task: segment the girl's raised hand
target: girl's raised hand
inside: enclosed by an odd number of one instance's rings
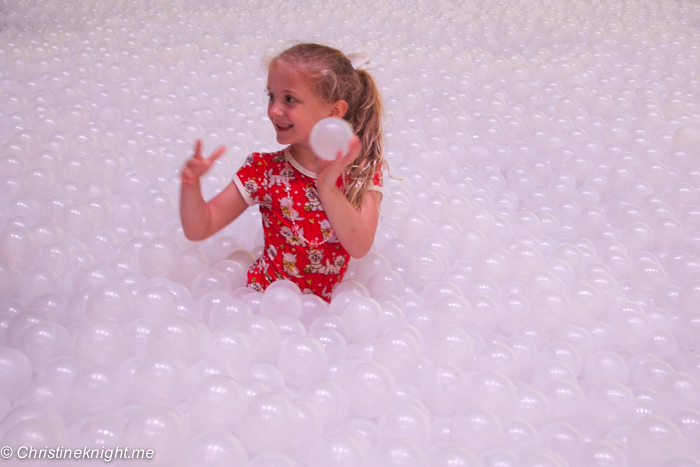
[[[201,152],[201,140],[197,140],[195,144],[195,151],[193,157],[187,161],[181,175],[181,180],[184,185],[190,187],[195,185],[200,177],[209,170],[213,163],[225,152],[226,147],[222,145],[218,148],[207,158],[202,157]]]
[[[324,183],[326,182],[334,184],[346,167],[359,157],[361,153],[362,145],[358,137],[355,134],[350,141],[349,146],[349,152],[343,156],[342,151],[338,151],[338,155],[336,159],[332,161],[324,168],[317,173],[317,183]]]

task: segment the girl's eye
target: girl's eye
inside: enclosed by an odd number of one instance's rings
[[[267,95],[268,95],[268,99],[271,101],[275,99],[274,98],[273,94],[268,92]]]
[[[296,99],[291,96],[286,96],[286,100],[289,104],[290,103],[296,102]]]

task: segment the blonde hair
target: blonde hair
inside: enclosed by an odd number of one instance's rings
[[[273,58],[269,64],[270,68],[281,62],[291,66],[303,76],[310,80],[317,96],[329,104],[341,100],[347,101],[348,107],[343,118],[349,122],[362,143],[362,153],[346,170],[347,185],[345,195],[352,205],[357,208],[362,205],[366,192],[372,187],[374,175],[386,162],[383,157],[383,130],[384,104],[377,87],[371,75],[364,70],[355,70],[350,61],[341,51],[327,46],[311,43],[302,43],[293,46]]]

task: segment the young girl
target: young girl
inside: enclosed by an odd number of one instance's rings
[[[268,72],[268,116],[274,126],[278,143],[288,146],[277,153],[252,153],[235,175],[231,184],[207,203],[201,195],[199,179],[225,150],[222,145],[208,159],[201,156],[201,142],[197,140],[193,159],[189,159],[182,173],[180,212],[185,235],[189,240],[202,240],[217,232],[238,217],[249,205],[258,204],[262,215],[265,243],[263,253],[248,270],[248,286],[260,292],[277,279],[288,279],[296,283],[304,293],[313,293],[329,301],[333,290],[346,273],[350,256],[360,258],[368,252],[373,242],[378,222],[378,210],[381,199],[382,133],[383,103],[373,79],[366,71],[354,68],[349,59],[338,50],[317,44],[299,44],[283,52],[271,61]],[[325,117],[342,117],[351,124],[356,134],[351,141],[349,152],[331,161],[319,159],[310,148],[309,135],[314,125]]]

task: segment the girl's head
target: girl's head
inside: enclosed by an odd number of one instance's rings
[[[343,53],[336,49],[318,44],[302,43],[289,48],[272,59],[268,68],[283,67],[288,72],[294,73],[307,82],[311,90],[320,101],[330,106],[340,104],[339,115],[350,123],[362,144],[362,154],[349,169],[349,183],[347,189],[347,197],[353,205],[359,206],[367,189],[371,187],[373,176],[383,162],[382,150],[383,140],[382,124],[384,109],[381,97],[371,75],[364,70],[355,70],[350,61]]]

